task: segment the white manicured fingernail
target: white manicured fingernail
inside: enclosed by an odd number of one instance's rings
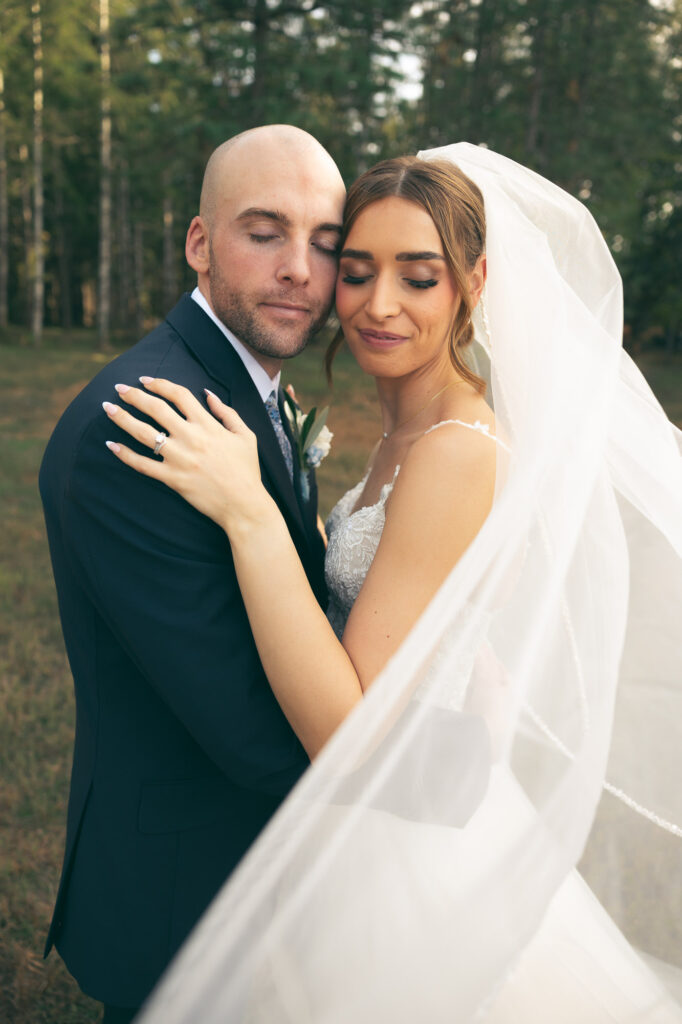
[[[106,413],[111,416],[115,416],[119,411],[119,407],[109,402],[106,401],[101,404]]]
[[[127,385],[119,383],[114,386],[116,391],[120,394],[125,394],[131,388]]]
[[[141,376],[140,375],[139,380],[145,386],[153,382],[154,378],[149,376]]]
[[[120,453],[120,445],[112,441],[106,441],[105,443],[108,448],[112,451],[116,453]]]
[[[214,397],[214,398],[217,397],[214,393],[207,388],[204,388],[204,392],[209,396]]]

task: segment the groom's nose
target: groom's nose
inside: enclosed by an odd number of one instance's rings
[[[310,260],[311,249],[307,239],[300,242],[292,240],[282,249],[280,262],[277,271],[277,281],[288,282],[298,286],[306,284],[309,280],[311,271]]]

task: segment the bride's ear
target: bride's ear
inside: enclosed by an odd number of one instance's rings
[[[195,215],[190,224],[186,235],[185,254],[188,265],[199,274],[207,274],[209,269],[209,236],[207,227],[202,217]]]
[[[484,253],[479,258],[474,268],[471,272],[468,278],[469,289],[472,302],[472,310],[478,304],[487,276],[487,261]]]

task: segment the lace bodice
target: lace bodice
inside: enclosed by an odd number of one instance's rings
[[[382,487],[379,499],[375,504],[352,511],[365,485],[369,472],[350,490],[345,493],[330,513],[325,526],[329,541],[325,561],[325,576],[330,597],[327,613],[329,620],[337,635],[341,638],[349,614],[371,565],[379,543],[385,521],[385,505],[401,467],[397,466],[392,480]]]
[[[383,486],[378,501],[372,505],[353,510],[363,490],[369,471],[355,487],[345,493],[333,509],[326,522],[326,530],[329,540],[325,563],[325,574],[329,595],[328,618],[337,635],[341,638],[349,614],[363,584],[377,550],[385,522],[385,506],[400,471],[398,464],[391,481]],[[482,433],[506,449],[506,445],[489,432],[489,426],[478,421],[472,424],[459,420],[445,420],[429,428],[426,434],[445,425],[454,424]]]

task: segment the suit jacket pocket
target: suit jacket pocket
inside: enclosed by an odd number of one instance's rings
[[[229,796],[224,783],[218,779],[196,779],[168,782],[156,782],[142,783],[138,813],[138,831],[144,834],[159,834],[180,832],[212,825],[225,820],[229,812]]]

